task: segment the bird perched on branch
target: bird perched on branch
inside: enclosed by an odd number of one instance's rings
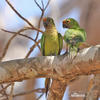
[[[67,44],[68,48],[68,53],[70,56],[72,58],[76,56],[78,51],[79,51],[79,46],[86,41],[86,33],[84,29],[80,28],[79,24],[78,23],[75,19],[71,18],[66,18],[68,19],[63,20],[63,28],[67,28],[69,29],[65,32],[64,37],[64,39]]]
[[[60,55],[61,49],[62,51],[63,43],[63,39],[60,33],[58,33],[53,19],[49,17],[45,17],[47,18],[43,18],[43,23],[45,30],[45,31],[41,38],[41,51],[43,56],[53,56]],[[50,86],[50,78],[46,78],[45,83],[46,92],[46,96],[47,96],[48,90]]]

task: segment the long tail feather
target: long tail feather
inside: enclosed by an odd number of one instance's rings
[[[46,98],[49,90],[50,84],[50,78],[46,78],[45,83],[46,94]]]

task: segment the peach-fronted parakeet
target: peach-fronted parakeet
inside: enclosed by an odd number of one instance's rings
[[[65,42],[66,42],[68,47],[68,51],[69,55],[73,57],[76,56],[79,49],[79,46],[86,41],[86,33],[84,29],[80,28],[79,24],[78,23],[75,19],[71,18],[66,18],[68,19],[63,20],[63,28],[69,28],[67,29],[69,30],[65,31],[64,38]]]
[[[59,55],[62,49],[63,45],[63,39],[60,33],[58,33],[56,28],[55,25],[54,20],[52,18],[48,17],[47,17],[43,19],[43,24],[45,28],[45,31],[41,38],[41,51],[43,56],[54,56]],[[50,82],[50,78],[46,78],[45,84],[46,92],[46,96],[49,88]]]

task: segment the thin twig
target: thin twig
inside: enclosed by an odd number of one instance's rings
[[[16,10],[8,0],[5,0],[7,3],[18,16],[23,20],[30,26],[31,26],[31,28],[40,32],[42,33],[44,32],[39,29],[35,27],[25,18]]]
[[[48,1],[44,9],[45,10],[46,10],[50,2],[50,0],[48,0]]]
[[[19,33],[21,34],[17,34],[19,35],[27,38],[28,39],[29,39],[35,42],[36,41],[32,38],[26,35]],[[1,29],[2,31],[7,32],[12,34],[16,34],[16,32],[10,31],[3,29]]]
[[[0,56],[0,61],[3,59],[7,52],[9,46],[11,42],[17,35],[18,34],[19,34],[19,32],[15,34],[9,39],[4,49],[4,51],[1,57]]]
[[[40,25],[42,20],[43,15],[44,17],[44,12],[43,10],[39,20],[38,25],[39,30],[40,29]],[[39,31],[37,31],[37,34],[35,40],[36,41],[38,37],[39,33]]]
[[[41,0],[42,7],[44,10],[44,5],[43,0]]]
[[[41,11],[43,10],[36,0],[34,0],[34,1]]]
[[[1,57],[0,56],[0,61],[3,59],[6,54],[6,53],[11,42],[18,34],[21,34],[19,33],[25,30],[29,29],[29,26],[28,28],[22,29],[13,35],[8,41],[4,49],[4,51]],[[26,22],[33,28],[31,29],[36,29],[38,31],[43,33],[43,31],[41,31],[41,30],[36,28],[26,19],[14,8],[8,0],[5,1],[8,3],[8,4],[17,15]]]
[[[3,51],[3,53],[1,57],[0,56],[0,61],[3,59],[7,52],[9,46],[13,39],[19,34],[21,33],[19,32],[22,32],[28,29],[26,28],[24,28],[20,30],[13,35],[8,41]]]
[[[0,90],[0,93],[4,92],[4,90],[6,90],[11,84],[6,85],[8,86],[2,87],[4,88]]]
[[[28,29],[32,29],[28,27],[26,28],[25,28],[17,32],[14,32],[3,29],[1,29],[2,31],[7,32],[13,34],[17,34],[18,32],[22,32]],[[26,35],[20,33],[17,35],[23,36],[35,42],[36,42],[34,39]],[[41,48],[39,47],[41,46],[37,45],[39,49]]]
[[[32,27],[34,27],[31,23],[18,12],[12,5],[8,0],[5,1],[8,3],[8,4],[18,16],[22,19],[28,24]]]
[[[38,6],[42,12],[38,23],[38,29],[40,29],[40,25],[43,17],[44,15],[44,13],[50,2],[50,0],[48,0],[48,2],[46,6],[44,8],[44,4],[43,1],[41,1],[42,5],[42,11],[41,8],[39,7],[40,5],[38,3],[37,7]],[[35,40],[36,41],[38,37],[39,33],[39,31],[37,31],[37,34]],[[36,1],[35,0],[35,2],[36,2]]]
[[[41,7],[37,2],[36,0],[33,1],[36,3],[36,4],[40,9],[42,13],[39,20],[38,25],[39,30],[40,28],[40,26],[42,18],[44,14],[44,11],[42,7],[41,9]],[[39,31],[37,31],[37,34],[35,40],[36,42],[39,34]]]
[[[21,34],[21,32],[25,31],[25,30],[27,30],[27,29],[22,29],[20,31],[17,32],[11,32],[6,30],[2,30],[14,34],[8,41],[4,49],[4,51],[1,58],[0,58],[1,61],[4,57],[8,49],[9,46],[11,42],[17,35],[20,35],[26,37],[32,40],[35,42],[34,39],[31,38],[31,37],[28,37],[28,36]],[[12,5],[8,0],[5,0],[15,13],[23,20],[24,20],[28,25],[31,26],[32,29],[37,30],[39,32],[43,33],[43,31],[41,31],[40,29],[36,28],[13,7]],[[15,85],[13,83],[11,89],[10,97],[9,100],[12,100],[12,95],[13,95],[13,86]],[[33,46],[33,48],[31,50],[33,50],[39,44],[40,41],[37,42],[35,43],[35,46]],[[2,84],[2,87],[3,88],[2,91],[5,90],[7,87],[4,88]],[[39,28],[40,28],[40,23],[42,18],[40,17]],[[27,54],[30,55],[31,51]],[[6,92],[4,91],[6,95]],[[43,9],[40,8],[41,10]],[[40,47],[39,48],[40,49]],[[37,4],[38,4],[38,3]],[[28,29],[29,29],[29,28]],[[38,37],[38,36],[37,36]],[[37,40],[37,39],[36,39]],[[8,98],[8,97],[7,98]]]
[[[29,56],[35,48],[40,42],[40,40],[37,41],[39,42],[37,42],[33,45],[32,46],[30,49],[30,50],[25,57],[26,58],[30,57]],[[39,47],[39,49],[40,49],[40,48]]]
[[[13,95],[13,97],[21,96],[30,94],[34,92],[41,93],[45,93],[45,88],[37,88],[39,89],[35,89],[28,91],[24,92]]]
[[[43,92],[36,100],[39,100],[44,94]]]
[[[4,89],[4,92],[3,90],[5,97],[6,95],[7,100],[8,100],[8,96],[5,90],[3,85],[1,84],[2,89]]]

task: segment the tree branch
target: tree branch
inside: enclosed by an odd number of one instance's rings
[[[35,41],[32,37],[19,33],[18,35],[22,36],[35,42]],[[16,34],[18,32],[8,31],[10,30],[1,29],[2,31],[12,34]]]
[[[23,93],[14,94],[13,97],[21,96],[31,94],[32,93],[33,95],[33,92],[42,93],[46,92],[45,91],[44,87],[43,89],[41,88],[37,88],[39,89],[34,89],[29,91],[21,92]]]
[[[16,14],[23,20],[32,28],[34,29],[32,30],[36,30],[42,33],[44,32],[39,29],[35,27],[30,23],[32,22],[30,22],[19,13],[13,6],[9,1],[10,0],[5,0],[7,3]]]
[[[77,56],[72,60],[65,55],[61,56],[44,56],[32,58],[27,59],[23,59],[8,61],[0,63],[0,83],[5,83],[9,82],[25,80],[27,79],[34,78],[49,77],[51,78],[60,80],[67,83],[78,76],[83,75],[96,74],[100,74],[100,45],[95,45],[97,46],[94,46],[81,50]]]
[[[61,81],[54,79],[53,80],[48,94],[48,99],[46,100],[62,100],[64,93],[66,89],[67,84],[66,83],[66,82]]]

